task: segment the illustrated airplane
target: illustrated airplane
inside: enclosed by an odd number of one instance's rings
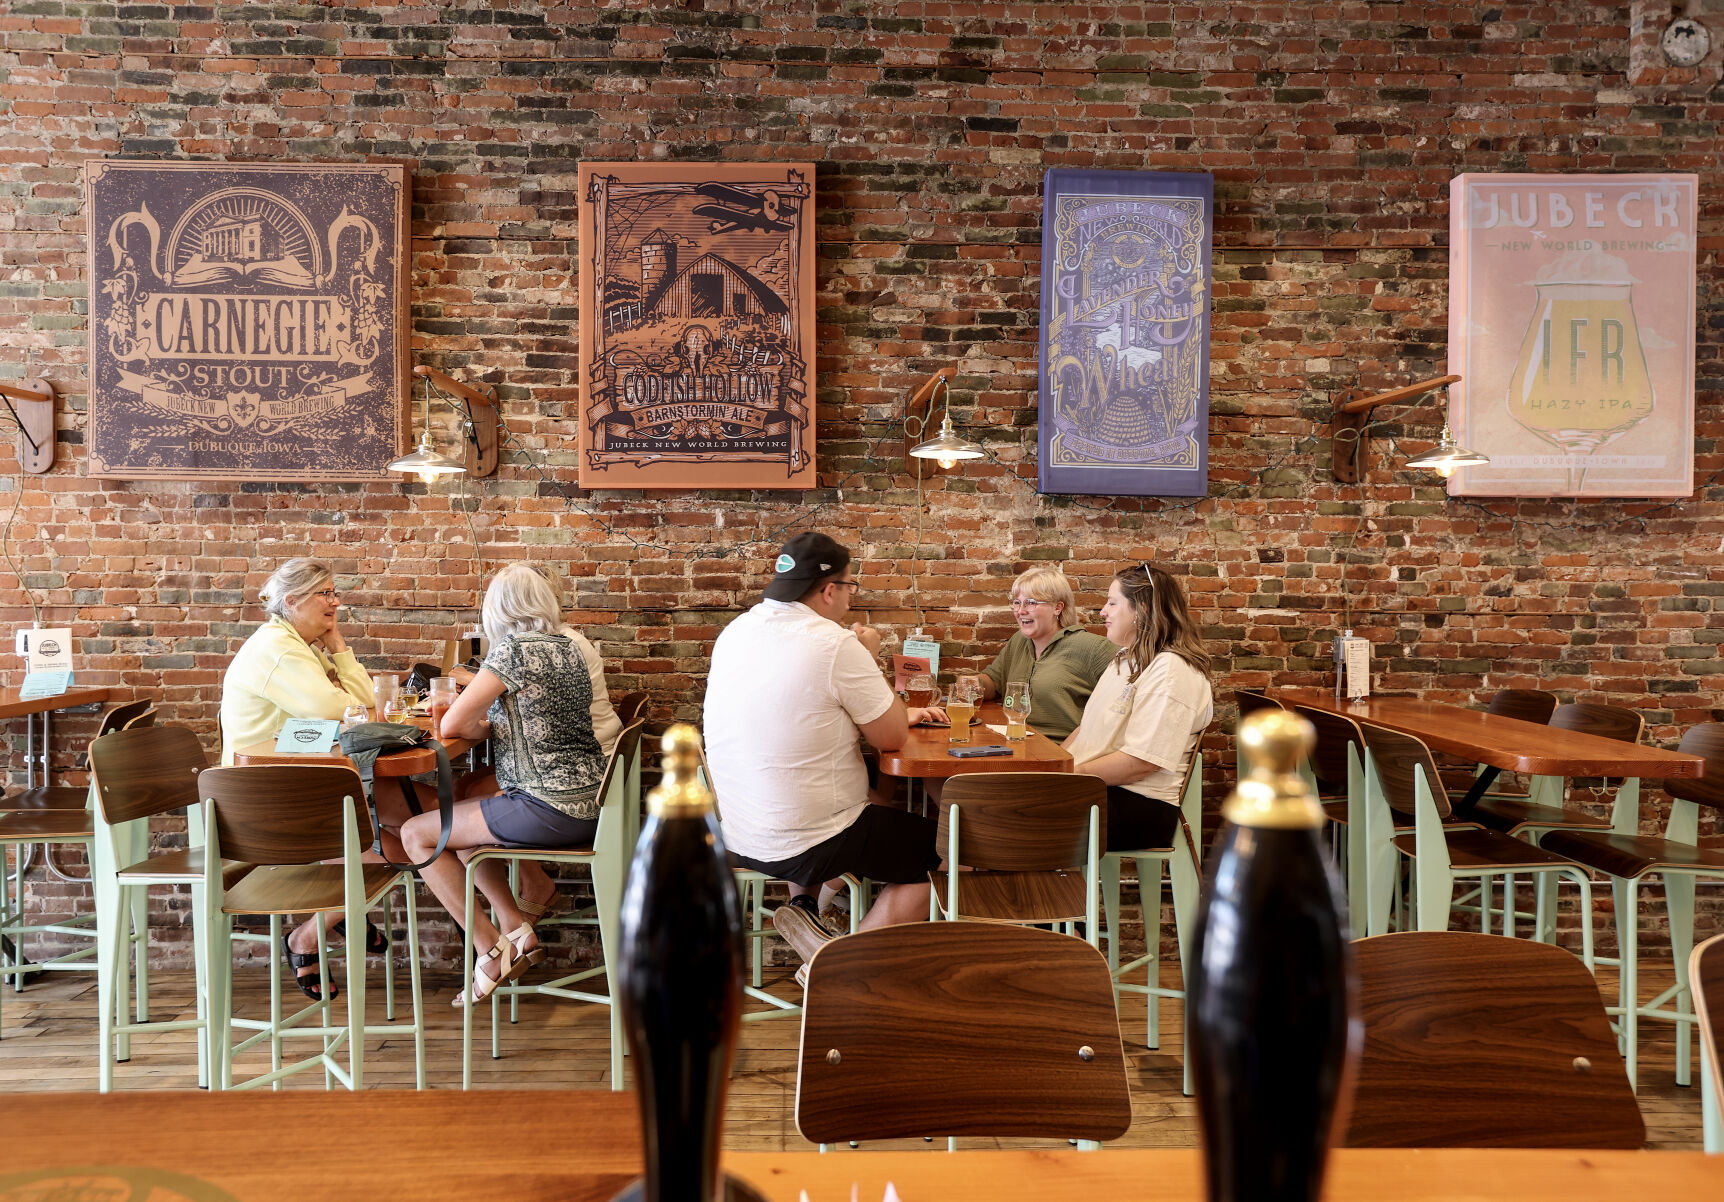
[[[711,219],[710,232],[716,234],[737,230],[757,230],[763,232],[783,232],[793,228],[789,218],[795,211],[794,202],[771,190],[758,193],[718,183],[697,185],[695,190],[712,201],[694,206],[693,213]]]

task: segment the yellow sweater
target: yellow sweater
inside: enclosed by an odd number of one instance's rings
[[[225,674],[220,709],[223,765],[230,765],[238,748],[274,739],[288,719],[339,719],[349,704],[372,704],[371,680],[350,649],[331,657],[307,643],[288,621],[273,615],[242,646]],[[333,668],[341,684],[332,684],[328,673]]]

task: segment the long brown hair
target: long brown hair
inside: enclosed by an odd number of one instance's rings
[[[1117,658],[1123,660],[1129,676],[1134,678],[1162,651],[1171,651],[1207,677],[1212,659],[1203,643],[1183,590],[1176,579],[1165,571],[1147,563],[1117,572],[1115,579],[1135,618],[1135,635],[1132,643],[1120,650]]]

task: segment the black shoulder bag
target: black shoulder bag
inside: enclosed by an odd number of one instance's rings
[[[356,724],[340,732],[340,745],[343,753],[349,757],[368,789],[367,795],[374,831],[374,850],[390,867],[403,871],[419,871],[431,864],[445,851],[451,830],[453,803],[453,777],[448,755],[444,747],[426,731],[414,726],[396,723],[369,722]],[[402,864],[389,858],[381,843],[382,827],[378,819],[374,794],[374,764],[380,754],[416,748],[429,745],[435,751],[440,830],[435,848],[428,859],[420,863]]]

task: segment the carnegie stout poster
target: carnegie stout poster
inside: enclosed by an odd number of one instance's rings
[[[100,478],[329,481],[377,479],[408,442],[407,169],[399,164],[297,165],[92,160],[85,169],[91,295],[88,472]]]
[[[578,484],[585,488],[808,488],[814,486],[813,329],[813,164],[681,164],[583,163],[579,168],[581,387]]]
[[[1200,496],[1207,494],[1208,380],[1213,183],[1209,174],[1054,169],[1046,174],[1044,197],[1039,427],[1039,492],[1056,494]]]
[[[1451,422],[1457,442],[1490,456],[1489,465],[1459,469],[1448,483],[1452,495],[1603,497],[1681,497],[1693,492],[1698,176],[1687,174],[1582,175],[1466,173],[1451,181],[1449,372],[1463,378],[1450,388]]]

